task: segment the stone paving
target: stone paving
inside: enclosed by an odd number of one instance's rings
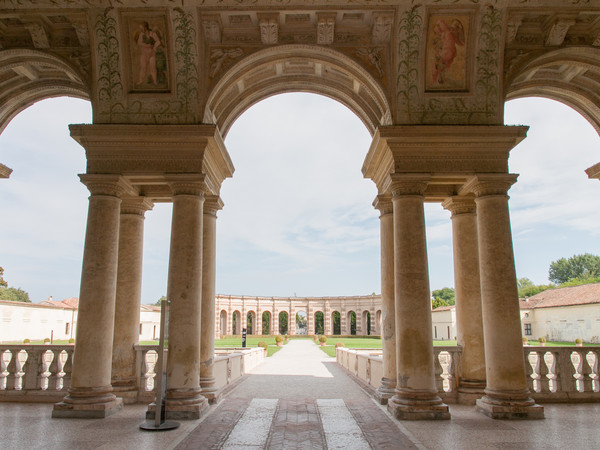
[[[0,403],[0,448],[9,450],[32,449],[56,450],[85,449],[170,449],[267,449],[271,450],[322,449],[450,449],[462,450],[536,448],[553,449],[582,449],[600,448],[600,404],[582,404],[546,405],[546,419],[534,421],[511,421],[493,420],[476,412],[472,406],[450,405],[451,421],[396,421],[339,366],[310,341],[292,340],[284,348],[255,369],[230,390],[219,404],[211,406],[208,413],[200,420],[182,421],[178,429],[166,432],[139,431],[139,424],[144,421],[146,405],[128,405],[120,412],[105,419],[51,419],[52,404],[20,404]]]

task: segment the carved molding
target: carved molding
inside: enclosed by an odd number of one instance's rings
[[[323,14],[318,14],[317,31],[317,44],[324,45],[332,45],[334,41],[335,29],[335,15],[325,13]]]
[[[462,197],[453,196],[442,202],[442,206],[446,209],[451,212],[452,216],[464,214],[476,214],[476,205],[474,197],[470,196]]]
[[[498,195],[505,196],[512,185],[516,182],[518,175],[516,174],[479,174],[474,176],[465,184],[461,190],[461,193],[473,193],[477,199],[478,197]]]
[[[391,190],[393,199],[403,196],[423,196],[427,188],[431,178],[430,174],[412,174],[408,175],[402,174],[391,174]]]
[[[575,19],[571,18],[561,18],[553,22],[549,27],[545,41],[546,46],[558,46],[562,44],[570,27],[576,23]]]
[[[183,174],[167,176],[166,181],[174,196],[181,195],[188,195],[203,196],[206,189],[205,178],[204,174],[199,173],[197,174]]]
[[[379,194],[375,199],[373,203],[374,208],[380,211],[381,216],[393,213],[393,209],[392,194]]]
[[[136,193],[132,185],[125,180],[125,178],[119,175],[91,174],[80,174],[79,177],[81,181],[89,190],[92,196],[98,195],[111,196],[121,198],[124,194],[135,195]]]
[[[0,163],[0,178],[9,178],[9,177],[13,170],[3,164]]]
[[[147,198],[137,196],[139,197],[126,197],[122,198],[121,207],[121,214],[138,215],[144,217],[146,211],[153,209],[154,203]]]

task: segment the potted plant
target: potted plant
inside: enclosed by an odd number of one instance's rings
[[[322,335],[323,336],[320,336],[318,340],[319,340],[321,346],[325,346],[325,344],[327,340],[326,336]]]
[[[583,346],[583,342],[582,339],[578,338],[575,341],[575,343],[577,347],[581,347]]]
[[[69,345],[74,345],[75,341],[75,339],[74,338],[70,338],[68,341]]]
[[[545,346],[546,344],[546,339],[545,337],[542,337],[538,338],[539,347],[540,346]]]
[[[336,349],[337,348],[341,348],[340,347],[342,348],[346,346],[344,344],[343,342],[339,342],[335,344]]]
[[[289,337],[286,333],[285,338],[285,339],[286,344],[289,340]]]
[[[50,343],[50,338],[44,338],[44,345],[49,345]]]
[[[278,336],[275,336],[276,345],[280,347],[284,346],[283,345],[283,337],[280,335],[276,335]]]
[[[268,346],[266,342],[262,341],[261,341],[257,343],[258,347],[262,347],[264,350],[264,355],[267,356],[267,348]]]
[[[30,339],[26,338],[25,340],[24,338],[23,344],[25,345],[29,345],[30,343]]]

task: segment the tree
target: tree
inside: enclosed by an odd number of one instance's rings
[[[31,301],[28,293],[20,288],[16,288],[10,287],[11,288],[4,287],[0,287],[0,299],[18,302],[23,302],[30,303]]]
[[[162,305],[162,301],[167,299],[165,295],[163,295],[163,297],[162,295],[154,305],[155,306],[160,306]]]
[[[319,335],[323,335],[324,333],[324,316],[323,312],[319,311],[315,313],[315,334]]]
[[[432,293],[433,300],[432,301],[432,309],[436,309],[437,307],[444,306],[450,306],[455,304],[455,291],[453,288],[445,287],[438,290],[434,290]]]
[[[520,278],[517,280],[518,294],[519,298],[530,297],[544,291],[556,287],[553,285],[535,285],[533,281],[528,278]]]
[[[3,276],[4,270],[1,266],[0,268],[0,287],[7,287],[7,283],[4,279]]]
[[[555,283],[560,284],[568,282],[576,278],[583,280],[600,277],[600,256],[587,253],[582,255],[575,255],[567,259],[563,258],[552,262],[549,267],[549,280]]]

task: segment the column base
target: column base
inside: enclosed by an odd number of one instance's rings
[[[123,408],[123,399],[117,397],[111,393],[109,388],[108,394],[106,388],[90,389],[82,389],[70,388],[69,393],[62,402],[54,404],[51,418],[105,418],[119,411]],[[103,394],[95,396],[89,394],[95,391]],[[88,396],[82,395],[87,392]]]
[[[215,381],[214,377],[212,378],[201,378],[200,381],[201,391],[201,395],[207,399],[210,405],[215,404],[219,402],[222,396],[222,392],[219,388],[215,387]]]
[[[381,381],[381,386],[374,392],[374,397],[379,404],[384,405],[388,404],[388,400],[394,396],[395,392],[396,381],[388,379],[383,377]]]
[[[387,409],[397,420],[450,420],[450,414],[448,406],[442,402],[441,398],[436,395],[432,397],[428,391],[429,398],[408,398],[399,396],[398,393],[388,401]]]
[[[485,391],[486,384],[485,380],[472,380],[460,379],[457,391],[457,403],[465,405],[475,405],[477,400],[485,395],[484,389]]]
[[[514,399],[510,399],[508,395],[501,397],[486,395],[476,401],[476,410],[481,413],[493,419],[518,420],[535,420],[544,419],[544,407],[536,404],[534,400],[528,397],[524,399],[520,398]]]
[[[207,412],[208,406],[208,400],[197,391],[195,396],[188,396],[190,393],[186,391],[168,391],[166,403],[166,419],[181,420],[195,420],[200,418]],[[146,419],[154,419],[156,405],[154,401],[148,407],[146,414]]]
[[[133,383],[121,384],[113,381],[112,383],[113,393],[118,397],[123,399],[124,404],[135,404],[138,400],[138,390],[137,386],[134,381]]]

